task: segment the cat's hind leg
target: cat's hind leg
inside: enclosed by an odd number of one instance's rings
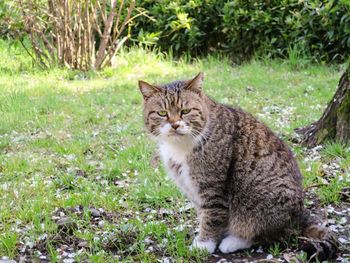
[[[251,247],[252,243],[251,241],[231,234],[227,236],[220,242],[219,249],[222,253],[231,253],[239,250],[244,249]]]

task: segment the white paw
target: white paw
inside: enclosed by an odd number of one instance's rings
[[[206,250],[210,253],[214,253],[215,249],[216,249],[216,245],[217,245],[215,241],[211,239],[206,240],[202,240],[197,236],[196,236],[192,243],[191,247],[190,248],[191,250],[196,249]]]
[[[231,253],[242,249],[249,248],[252,244],[252,242],[239,237],[233,235],[229,235],[222,240],[219,246],[220,251],[223,253]]]

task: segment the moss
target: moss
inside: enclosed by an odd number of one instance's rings
[[[328,128],[324,128],[320,130],[315,134],[317,143],[318,144],[323,143],[321,142],[325,141],[326,138],[329,137],[329,131],[326,129]]]

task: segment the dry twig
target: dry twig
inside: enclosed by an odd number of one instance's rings
[[[135,18],[142,14],[131,15],[135,9],[135,0],[113,0],[109,2],[105,0],[48,0],[46,4],[33,0],[17,0],[17,3],[22,12],[25,27],[32,45],[33,52],[31,54],[33,58],[37,63],[46,68],[53,64],[58,64],[69,68],[82,70],[99,69],[110,64],[113,58],[123,44],[129,38],[129,34],[125,36],[125,30]]]

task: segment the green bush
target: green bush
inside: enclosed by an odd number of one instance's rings
[[[132,38],[135,43],[146,46],[155,46],[163,51],[170,52],[177,56],[188,54],[193,56],[204,55],[214,52],[222,52],[230,56],[234,61],[239,62],[255,56],[261,56],[290,58],[293,52],[299,56],[306,56],[308,60],[319,62],[342,62],[347,59],[350,53],[350,0],[344,0],[190,0],[137,0],[137,7],[147,11],[147,15],[139,17],[133,21]],[[23,36],[23,26],[20,22],[19,15],[13,7],[15,1],[0,0],[0,37],[17,36]]]
[[[350,1],[319,1],[315,0],[305,1],[290,0],[254,1],[235,0],[226,2],[223,12],[224,29],[227,34],[228,46],[234,50],[239,54],[249,56],[254,53],[266,53],[271,56],[287,56],[290,46],[297,46],[303,49],[305,53],[310,55],[315,61],[325,61],[342,60],[349,54],[350,42]]]
[[[134,39],[139,43],[147,45],[156,44],[163,50],[167,50],[171,49],[176,55],[187,53],[194,55],[198,55],[210,51],[214,51],[221,48],[225,35],[222,30],[222,11],[227,1],[221,0],[165,0],[161,1],[153,0],[138,0],[137,5],[147,10],[152,19],[146,16],[140,18],[134,28]]]
[[[308,55],[315,61],[321,62],[342,61],[349,55],[350,47],[350,1],[344,0],[321,1],[317,0],[235,0],[231,1],[217,0],[195,0],[189,1],[177,0],[173,1],[167,0],[160,1],[154,0],[139,1],[138,6],[147,10],[150,17],[144,17],[137,22],[134,32],[134,40],[146,45],[157,44],[163,51],[172,50],[177,56],[186,53],[193,55],[206,54],[213,51],[220,51],[230,55],[237,60],[247,59],[255,55],[266,55],[272,57],[288,57],[288,52],[296,47],[302,49],[302,53]]]
[[[20,18],[19,10],[15,8],[14,9],[15,2],[13,1],[0,0],[0,38],[5,39],[17,37],[22,36],[24,33],[24,29],[22,21]]]

